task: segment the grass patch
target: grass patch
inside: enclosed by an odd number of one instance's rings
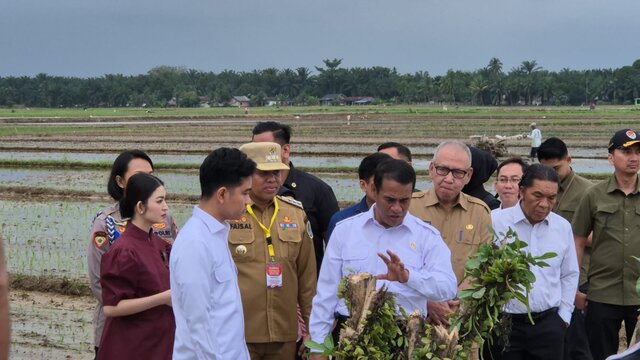
[[[87,281],[85,278],[79,279],[73,279],[65,277],[61,277],[46,275],[35,275],[9,274],[10,289],[15,290],[36,291],[53,293],[66,295],[83,296],[92,296],[91,290]]]

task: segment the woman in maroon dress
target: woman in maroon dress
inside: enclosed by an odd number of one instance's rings
[[[128,181],[124,197],[120,202],[120,208],[123,218],[131,218],[119,240],[102,256],[101,267],[101,280],[103,304],[106,321],[100,344],[98,359],[115,359],[119,360],[132,359],[171,359],[175,329],[175,322],[171,307],[168,261],[168,248],[166,242],[153,233],[152,224],[157,223],[164,223],[168,214],[168,207],[165,200],[166,194],[162,181],[152,175],[140,173],[131,177]]]

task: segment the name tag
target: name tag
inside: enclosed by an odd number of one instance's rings
[[[282,265],[277,263],[266,263],[266,284],[268,288],[278,288],[282,287],[283,283],[282,276]]]

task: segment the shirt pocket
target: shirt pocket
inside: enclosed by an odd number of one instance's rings
[[[221,265],[214,268],[214,277],[219,284],[222,284],[227,282],[231,280],[233,275],[234,275],[232,270],[229,266]]]
[[[357,249],[353,248],[344,249],[342,258],[343,262],[342,270],[343,276],[365,272],[370,271],[367,267],[367,257],[368,253],[366,249],[360,248]]]
[[[616,214],[620,208],[618,204],[599,204],[596,208],[594,229],[601,229],[607,231],[612,228],[620,228],[621,223],[619,218]]]
[[[244,229],[240,230],[232,230],[229,235],[228,242],[230,251],[235,262],[246,262],[253,261],[256,257],[257,248],[255,235],[253,229]]]
[[[302,240],[302,236],[299,229],[283,229],[282,227],[278,227],[278,237],[281,242],[281,247],[282,257],[290,260],[295,260],[298,256]]]
[[[465,224],[454,233],[455,238],[454,239],[456,242],[469,245],[478,244],[481,242],[481,233],[480,228],[478,224]]]

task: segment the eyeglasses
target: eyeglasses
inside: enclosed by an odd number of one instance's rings
[[[501,177],[497,179],[498,183],[505,185],[511,182],[512,183],[518,185],[521,180],[521,178],[517,177],[508,178],[506,177]]]
[[[467,175],[468,171],[460,169],[451,169],[446,167],[434,165],[435,170],[437,175],[442,176],[447,176],[450,172],[455,179],[461,179],[465,177]]]

